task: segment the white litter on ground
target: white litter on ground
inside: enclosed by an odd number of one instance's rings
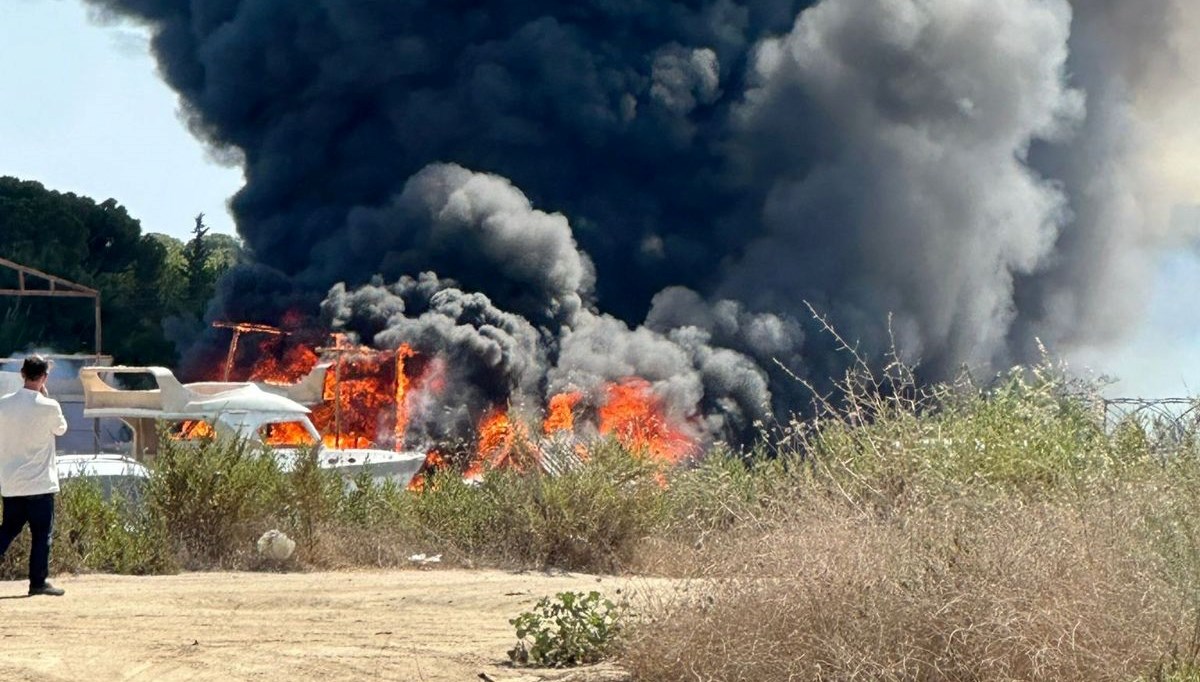
[[[279,561],[285,560],[291,556],[295,548],[295,542],[282,532],[278,530],[273,529],[264,533],[257,542],[257,549],[259,554],[271,559]]]

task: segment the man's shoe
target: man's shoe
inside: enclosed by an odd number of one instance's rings
[[[29,596],[45,595],[46,596],[62,596],[65,594],[65,590],[55,587],[48,583],[38,587],[31,587],[28,592]]]

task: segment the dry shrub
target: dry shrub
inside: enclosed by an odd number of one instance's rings
[[[634,564],[639,542],[659,529],[663,492],[656,480],[657,468],[610,440],[593,444],[587,463],[557,475],[499,469],[486,471],[478,484],[466,483],[452,470],[436,474],[421,494],[410,497],[403,519],[427,544],[448,555],[475,564],[606,573],[622,571]]]
[[[874,375],[870,363],[843,342],[855,361],[832,395],[818,400],[811,418],[789,424],[771,447],[785,466],[758,470],[751,478],[710,469],[683,507],[700,511],[696,532],[658,539],[644,565],[695,576],[685,592],[641,605],[643,620],[627,643],[625,662],[638,680],[922,680],[1193,680],[1200,632],[1200,523],[1194,522],[1200,491],[1200,462],[1184,452],[1166,469],[1142,440],[1108,432],[1091,408],[1092,392],[1049,365],[1015,370],[982,387],[970,380],[922,387],[897,359]]]
[[[189,570],[243,567],[254,559],[253,544],[262,532],[278,525],[277,515],[281,514],[285,506],[283,492],[288,479],[275,460],[261,447],[242,440],[215,439],[196,444],[160,437],[163,449],[153,462],[152,473],[145,487],[145,510],[165,527],[168,540],[181,566]]]
[[[704,577],[673,598],[642,606],[645,619],[628,644],[625,661],[637,680],[1130,680],[1152,668],[1189,629],[1189,613],[1163,578],[1159,561],[1126,520],[1127,505],[1112,498],[1085,512],[1068,505],[1005,500],[930,506],[887,521],[846,503],[833,503],[812,497],[787,517],[733,534],[724,547],[710,547],[697,575]]]
[[[138,505],[135,487],[124,488],[118,484],[107,496],[100,483],[92,479],[74,478],[62,481],[60,493],[56,495],[50,569],[52,574],[67,572],[77,573],[92,571],[144,575],[176,572],[177,566],[167,542],[163,525]],[[0,564],[0,579],[19,579],[27,577],[30,537],[26,529],[15,539]]]
[[[408,558],[414,554],[428,552],[428,549],[403,528],[393,528],[381,526],[365,527],[356,525],[325,523],[315,531],[315,541],[298,559],[307,568],[322,570],[339,570],[355,568],[389,568],[413,566]],[[446,556],[448,563],[453,557]]]

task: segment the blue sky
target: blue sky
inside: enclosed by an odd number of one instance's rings
[[[190,135],[177,116],[177,98],[159,78],[149,52],[148,33],[133,24],[101,25],[89,20],[89,12],[79,0],[0,0],[0,174],[41,182],[50,189],[75,192],[100,200],[115,198],[141,223],[144,230],[186,237],[196,214],[203,211],[212,230],[234,234],[233,221],[226,209],[227,200],[242,184],[241,168],[225,168],[210,159],[202,145]]]
[[[1072,368],[1079,369],[1088,368],[1098,374],[1107,374],[1118,381],[1105,392],[1111,397],[1171,397],[1200,396],[1200,307],[1197,303],[1197,294],[1200,290],[1200,261],[1195,250],[1181,249],[1161,255],[1154,277],[1154,288],[1144,320],[1116,347],[1081,351],[1070,359]]]

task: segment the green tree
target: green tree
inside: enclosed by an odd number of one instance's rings
[[[211,244],[207,239],[210,228],[203,223],[204,214],[200,213],[195,218],[195,222],[192,232],[193,238],[189,241],[184,249],[185,276],[187,285],[187,298],[191,311],[200,313],[212,293],[215,277],[208,260],[212,254]]]
[[[206,264],[217,277],[243,260],[243,249],[240,240],[230,235],[216,233],[218,234],[208,234],[205,238],[210,253]]]
[[[177,349],[165,336],[162,322],[169,317],[202,311],[213,292],[217,277],[241,258],[240,242],[226,235],[210,235],[201,215],[197,216],[193,240],[186,244],[162,234],[142,234],[140,223],[112,198],[98,203],[90,198],[48,190],[39,183],[0,176],[0,256],[101,291],[104,332],[103,351],[114,355],[119,362],[175,365]],[[50,348],[57,352],[94,352],[94,315],[88,299],[0,299],[0,355],[33,347]],[[0,272],[0,288],[15,288],[18,280],[14,272]]]
[[[186,269],[186,263],[183,255],[185,244],[179,239],[172,236],[160,233],[151,233],[147,236],[162,248],[165,255],[164,272],[159,284],[161,295],[164,300],[176,302],[174,308],[169,311],[173,313],[183,309],[184,300],[188,294],[185,275]]]

